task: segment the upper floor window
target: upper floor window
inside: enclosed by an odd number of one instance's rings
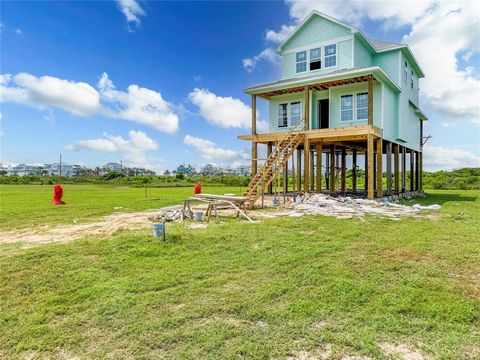
[[[356,102],[357,100],[356,107],[356,113],[357,115],[356,120],[366,120],[368,117],[368,93],[364,92],[366,93],[358,93],[356,96]]]
[[[296,52],[296,71],[297,73],[304,72],[307,70],[307,53],[306,51]]]
[[[407,83],[408,71],[408,64],[406,60],[404,63],[404,82]]]
[[[278,127],[287,127],[288,125],[288,104],[286,103],[282,104],[279,104],[278,107]]]
[[[325,67],[331,67],[336,66],[337,58],[337,48],[336,44],[331,44],[333,45],[329,45],[325,46],[324,50],[325,54]]]
[[[291,114],[290,118],[291,122],[291,126],[292,126],[299,122],[301,118],[301,102],[299,101],[297,102],[292,102],[291,105]]]
[[[316,49],[311,49],[310,52],[309,70],[314,70],[321,69],[321,48],[314,48]]]
[[[411,74],[410,80],[411,84],[411,89],[415,88],[414,87],[414,74],[412,69]]]
[[[353,100],[353,95],[342,95],[341,98],[341,121],[353,121],[353,104],[354,98]]]

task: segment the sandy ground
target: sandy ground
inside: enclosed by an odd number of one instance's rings
[[[116,231],[122,229],[134,230],[147,228],[151,226],[151,222],[148,220],[148,216],[158,213],[158,211],[152,211],[148,212],[124,213],[110,215],[97,222],[77,225],[66,225],[53,228],[45,227],[41,228],[24,230],[8,231],[0,232],[0,244],[5,244],[19,242],[34,244],[43,244],[61,242],[66,242],[88,236],[106,236],[110,235]]]

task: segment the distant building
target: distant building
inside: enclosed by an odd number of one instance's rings
[[[103,167],[105,170],[113,172],[122,172],[123,168],[122,164],[114,162],[110,162],[106,164]]]
[[[11,176],[38,176],[42,175],[45,167],[44,164],[28,164],[23,163],[16,165],[12,165],[12,164],[9,166],[7,174]]]

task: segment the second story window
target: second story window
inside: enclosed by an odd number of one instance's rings
[[[404,82],[407,83],[408,79],[407,81],[408,75],[408,64],[406,60],[404,63]]]
[[[288,114],[287,110],[288,108],[288,104],[286,103],[282,104],[279,104],[278,107],[278,127],[287,127],[288,125]]]
[[[296,52],[296,73],[305,72],[307,69],[307,53],[306,51]]]
[[[342,96],[341,97],[341,121],[353,121],[353,95],[344,95]]]
[[[412,69],[411,74],[410,80],[411,84],[411,89],[415,88],[414,87],[414,74]]]
[[[314,70],[321,69],[321,48],[314,48],[316,49],[312,49],[311,48],[310,53],[309,70]]]
[[[325,63],[325,67],[332,67],[336,66],[337,58],[336,44],[331,44],[333,45],[329,45],[325,46],[324,51],[325,57],[324,59]]]
[[[356,96],[356,120],[366,120],[368,117],[368,93],[358,93]]]
[[[292,126],[298,123],[301,119],[301,102],[297,101],[299,102],[292,102],[291,105],[291,116],[290,118],[291,122],[291,126]]]

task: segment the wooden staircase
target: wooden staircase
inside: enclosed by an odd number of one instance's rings
[[[304,122],[304,118],[293,126],[282,140],[277,145],[267,159],[263,166],[258,170],[256,175],[252,179],[244,195],[249,198],[249,208],[253,208],[256,201],[279,174],[294,151],[304,140],[304,133],[305,127]]]

